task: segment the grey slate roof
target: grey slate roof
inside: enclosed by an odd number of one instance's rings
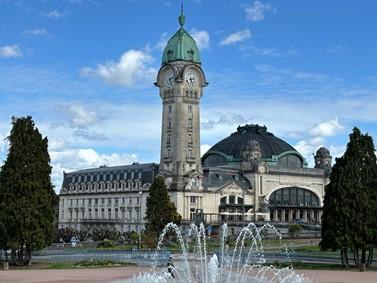
[[[260,145],[262,152],[262,158],[270,158],[274,155],[279,155],[285,152],[290,151],[296,151],[293,147],[284,141],[267,131],[267,127],[263,126],[255,125],[246,125],[244,126],[239,126],[236,132],[233,133],[228,137],[222,140],[216,144],[206,153],[204,157],[208,154],[212,152],[220,152],[232,158],[233,160],[242,158],[243,154],[247,147],[248,143],[252,140],[256,140]]]
[[[151,184],[158,173],[159,168],[158,164],[152,163],[145,163],[143,164],[135,163],[131,165],[117,166],[110,166],[112,167],[103,166],[96,168],[92,168],[75,171],[68,173],[64,173],[64,178],[63,182],[62,187],[68,188],[69,184],[74,183],[79,183],[108,181],[112,181],[117,180],[117,181],[133,179],[137,179],[141,180],[142,184],[148,183]]]

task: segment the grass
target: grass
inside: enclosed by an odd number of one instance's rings
[[[293,264],[285,263],[275,263],[277,262],[270,264],[277,268],[292,267],[297,270],[297,269],[306,270],[347,270],[347,269],[340,264],[319,263],[313,263],[295,262],[291,263]],[[377,266],[371,266],[366,270],[373,271],[377,271]],[[353,266],[349,270],[357,270],[359,269]]]
[[[136,265],[132,263],[121,262],[117,262],[109,260],[99,261],[92,259],[79,262],[56,262],[52,263],[36,262],[29,266],[16,266],[10,265],[10,270],[17,270],[38,269],[72,269],[95,268],[121,267],[128,266],[132,266]]]
[[[72,269],[89,268],[110,267],[111,267],[132,266],[136,264],[121,262],[115,262],[110,260],[100,261],[99,261],[92,259],[88,260],[87,260],[79,262],[68,262],[54,263],[50,263],[48,266],[49,269]]]

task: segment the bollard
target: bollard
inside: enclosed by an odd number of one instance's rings
[[[2,262],[2,270],[7,271],[5,270],[9,270],[9,263],[7,262]]]

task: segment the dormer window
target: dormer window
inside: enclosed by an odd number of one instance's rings
[[[169,61],[173,60],[173,56],[174,52],[172,50],[168,50],[167,53],[168,59]]]
[[[188,60],[192,60],[191,61],[193,60],[194,50],[191,49],[187,51],[188,55]]]

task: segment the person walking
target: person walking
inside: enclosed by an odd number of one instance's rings
[[[172,276],[170,277],[175,278],[173,271],[174,271],[175,267],[173,261],[172,262],[173,258],[171,257],[170,257],[167,263],[166,267],[168,271],[168,273]]]

